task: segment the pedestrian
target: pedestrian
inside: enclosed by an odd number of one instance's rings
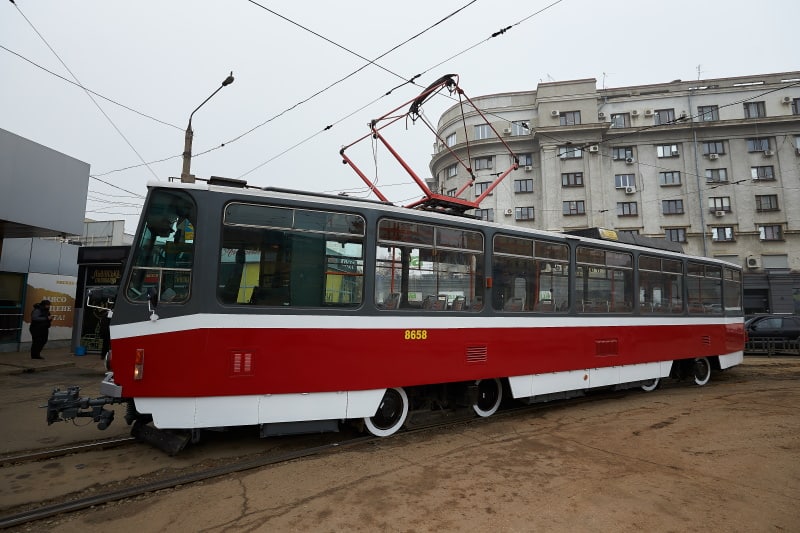
[[[53,318],[49,311],[51,302],[45,299],[38,304],[35,304],[31,317],[30,332],[32,337],[31,354],[31,359],[45,359],[41,356],[41,352],[48,340],[49,329]]]

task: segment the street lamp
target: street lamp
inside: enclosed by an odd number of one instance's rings
[[[183,155],[183,164],[181,176],[181,182],[186,183],[195,183],[195,178],[190,172],[193,136],[192,123],[192,116],[207,102],[224,87],[233,83],[234,79],[232,72],[230,74],[215,91],[198,106],[194,110],[190,115],[187,128],[185,134],[185,145]]]

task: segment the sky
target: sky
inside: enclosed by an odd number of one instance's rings
[[[459,74],[461,87],[469,97],[503,92],[535,90],[540,82],[595,78],[600,88],[800,70],[796,36],[800,9],[798,0],[766,0],[756,3],[739,0],[459,0],[372,2],[357,0],[288,2],[183,0],[122,2],[111,0],[16,0],[0,3],[0,128],[90,164],[87,219],[125,221],[126,232],[134,233],[149,182],[180,176],[185,132],[190,114],[233,72],[234,83],[223,88],[195,113],[192,172],[198,177],[220,176],[247,180],[248,184],[366,196],[362,180],[340,160],[339,149],[368,133],[367,123],[412,99],[443,74]],[[385,150],[366,141],[346,152],[392,202],[402,205],[420,197],[420,191]],[[383,132],[421,178],[428,178],[434,137],[424,124],[400,121]],[[440,96],[424,104],[423,113],[433,125],[453,102]]]

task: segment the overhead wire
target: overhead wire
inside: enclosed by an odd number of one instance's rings
[[[157,180],[159,179],[152,169],[119,128],[103,109],[88,90],[83,89],[89,98],[98,109],[131,149],[135,153]],[[16,3],[12,2],[18,12],[57,59],[82,89],[83,85],[77,77],[66,64],[55,50],[33,24],[25,15]]]

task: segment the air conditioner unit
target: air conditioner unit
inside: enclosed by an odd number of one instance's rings
[[[626,186],[625,189],[625,194],[635,194],[636,192],[636,187],[634,186]]]
[[[588,148],[588,152],[593,153],[598,153],[599,151],[599,146],[597,145],[590,145]]]
[[[565,160],[567,159],[567,155],[566,153],[562,153],[560,156],[560,159]]]
[[[719,158],[719,154],[714,153],[710,153],[712,154],[709,154],[709,159],[712,160],[716,160]]]
[[[639,115],[639,111],[637,110],[633,110],[630,112],[630,116],[633,117],[637,117]]]
[[[688,118],[688,115],[686,111],[682,111],[680,115],[680,119],[684,119]]]
[[[512,129],[510,128],[505,128],[503,131],[504,134],[506,135],[510,135],[512,133]]]
[[[552,110],[551,113],[551,117],[553,117],[555,118],[560,116],[560,111],[556,110]]]
[[[754,256],[748,256],[746,260],[746,266],[751,269],[756,269],[761,267],[760,259],[758,257]]]
[[[772,150],[765,150],[764,153],[764,157],[770,157],[774,155],[774,151]]]
[[[782,96],[781,102],[784,104],[791,104],[792,100],[792,97],[788,96],[784,96],[783,98]]]
[[[636,160],[632,157],[627,157],[625,160],[626,164],[633,164],[635,161]]]
[[[727,211],[722,210],[718,210],[714,212],[714,216],[717,217],[721,217],[725,216],[726,212]]]
[[[527,172],[531,172],[533,169],[534,168],[530,165],[526,165],[524,168],[525,171]]]
[[[671,151],[671,155],[674,156],[680,155],[679,154],[679,150],[677,149],[672,149]]]
[[[648,117],[652,116],[654,115],[654,111],[651,109],[646,109],[644,113],[645,116]]]
[[[509,216],[513,214],[513,209],[509,208],[507,209],[505,209],[504,214],[507,216]]]
[[[607,115],[603,112],[598,112],[598,119],[602,121],[605,120],[606,116]]]

